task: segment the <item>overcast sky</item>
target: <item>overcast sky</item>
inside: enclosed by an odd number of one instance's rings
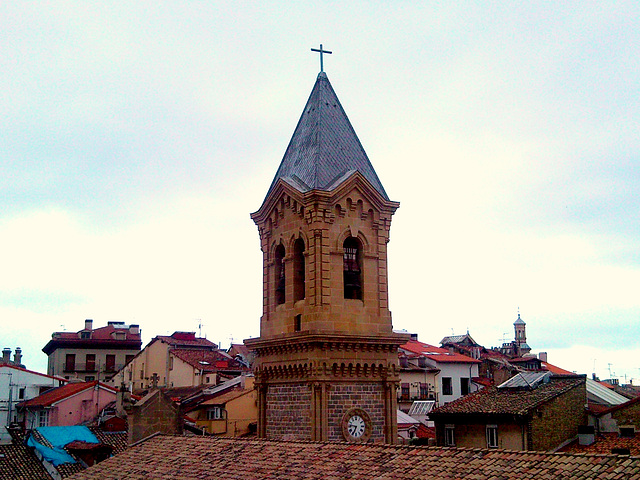
[[[22,346],[26,367],[44,372],[47,358],[41,350],[54,330],[78,331],[90,317],[98,328],[112,319],[141,325],[144,344],[154,336],[179,330],[198,331],[224,346],[259,334],[262,265],[258,231],[248,215],[260,207],[320,69],[318,55],[309,50],[322,44],[334,54],[325,56],[325,70],[390,198],[402,204],[393,219],[389,248],[390,302],[395,328],[418,333],[421,340],[437,345],[443,336],[468,332],[487,348],[511,339],[518,308],[527,326],[527,339],[534,352],[547,351],[551,363],[576,372],[640,380],[640,95],[640,2],[623,2],[394,2],[31,2],[0,2],[0,348]]]

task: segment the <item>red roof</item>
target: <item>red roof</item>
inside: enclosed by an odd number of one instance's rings
[[[206,372],[215,372],[221,370],[248,370],[246,366],[231,358],[225,352],[218,350],[188,349],[177,348],[171,350],[171,354],[187,363],[197,369]]]
[[[71,383],[55,388],[51,389],[40,395],[31,399],[18,404],[19,407],[43,407],[50,406],[66,398],[68,398],[85,390],[95,387],[98,382],[96,381],[90,382]],[[115,393],[117,390],[101,382],[99,387],[107,389]]]
[[[42,351],[48,355],[58,348],[71,344],[75,347],[83,345],[89,347],[118,345],[120,347],[126,347],[132,349],[140,349],[141,345],[141,334],[138,327],[137,333],[131,333],[130,326],[126,326],[120,322],[109,322],[107,326],[89,330],[84,329],[77,332],[54,332],[50,341],[43,347]],[[124,332],[124,339],[117,339],[113,332]],[[90,338],[82,338],[81,332],[90,332]]]
[[[199,347],[212,347],[217,349],[217,344],[210,341],[205,338],[197,337],[195,336],[195,332],[175,332],[170,336],[156,336],[150,343],[159,340],[172,346]]]
[[[559,450],[562,452],[573,453],[604,454],[611,454],[613,449],[625,448],[630,450],[630,455],[635,456],[640,456],[640,436],[636,434],[633,438],[627,438],[621,437],[616,433],[603,433],[595,436],[595,442],[590,445],[580,445],[578,441],[574,442]]]
[[[542,362],[542,367],[556,375],[575,375],[574,373],[553,365],[547,362]]]
[[[457,353],[453,353],[446,349],[434,346],[415,340],[410,340],[399,348],[404,351],[428,358],[436,362],[457,363],[481,363],[479,361],[467,356]]]
[[[28,373],[37,375],[51,379],[57,380],[64,383],[68,382],[69,381],[61,377],[53,376],[30,370],[24,368],[9,364],[0,364],[0,368],[10,368]]]

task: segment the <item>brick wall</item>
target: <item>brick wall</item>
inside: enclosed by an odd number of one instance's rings
[[[130,444],[145,438],[157,432],[168,434],[181,434],[183,430],[183,424],[182,415],[177,405],[173,403],[169,397],[159,390],[154,390],[147,395],[137,404],[128,409],[128,443]]]
[[[635,425],[636,429],[636,433],[640,431],[640,400],[625,407],[616,410],[612,412],[612,416],[616,421],[618,427],[628,425]]]
[[[583,383],[538,408],[532,415],[530,426],[530,437],[529,450],[544,451],[554,449],[566,441],[577,436],[578,432],[578,425],[586,425],[586,416],[584,406],[586,402],[586,383]]]
[[[347,411],[352,408],[361,408],[367,412],[372,420],[373,428],[370,440],[376,442],[384,442],[384,393],[383,386],[378,383],[344,384],[339,383],[332,385],[328,393],[328,419],[329,423],[328,436],[328,441],[344,441],[341,425],[342,418]]]
[[[311,421],[310,416],[311,394],[309,385],[305,383],[291,383],[293,384],[269,385],[266,400],[267,407],[266,416],[267,438],[277,440],[309,440],[311,436]]]

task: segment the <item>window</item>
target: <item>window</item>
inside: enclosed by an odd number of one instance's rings
[[[126,355],[125,360],[125,364],[128,364],[134,359],[135,355]]]
[[[421,399],[426,399],[428,396],[428,384],[426,383],[420,383],[419,388],[419,394]]]
[[[486,430],[487,448],[498,448],[498,432],[497,425],[487,425]]]
[[[91,337],[91,332],[89,331],[84,331],[82,332],[81,333],[81,339],[90,339]]]
[[[221,407],[214,407],[211,409],[207,410],[207,420],[218,420],[223,418],[223,411]]]
[[[84,380],[87,382],[95,381],[95,376],[86,376],[85,375]]]
[[[48,410],[39,410],[37,414],[38,427],[44,427],[48,426]]]
[[[294,256],[293,260],[294,274],[294,301],[305,299],[305,257],[304,252],[305,248],[304,241],[299,237],[294,244]]]
[[[18,399],[21,400],[25,398],[25,393],[26,387],[20,387],[18,393]]]
[[[275,250],[275,293],[276,305],[285,304],[285,269],[284,260],[285,252],[284,247],[281,243]]]
[[[455,446],[455,442],[454,431],[455,426],[453,425],[445,425],[444,434],[444,445],[452,447]]]
[[[358,299],[362,300],[361,250],[359,241],[355,237],[350,237],[345,240],[343,247],[344,252],[343,257],[344,285],[344,299]]]
[[[301,331],[301,314],[299,314],[295,316],[294,321],[294,331],[299,332],[297,331]]]
[[[408,400],[409,398],[409,384],[407,383],[402,383],[404,384],[400,385],[400,394],[403,399]]]
[[[442,394],[445,395],[453,395],[452,381],[452,377],[443,377],[442,380]]]
[[[461,395],[467,395],[469,392],[470,383],[469,378],[461,378],[460,381],[461,391]]]
[[[96,358],[95,354],[86,354],[86,371],[95,371],[95,364]]]
[[[113,372],[117,369],[115,368],[116,362],[116,356],[113,354],[108,354],[106,355],[105,366],[105,370],[108,372]]]
[[[74,372],[75,370],[75,354],[66,354],[65,363],[65,371],[70,372]]]

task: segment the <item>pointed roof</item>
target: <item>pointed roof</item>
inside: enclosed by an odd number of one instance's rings
[[[526,325],[526,323],[521,319],[520,314],[521,313],[518,313],[518,317],[516,321],[515,320],[514,325]]]
[[[356,171],[363,175],[372,186],[385,200],[389,199],[329,81],[325,72],[320,72],[312,91],[272,183],[267,194],[267,198],[278,181],[282,179],[303,193],[314,189],[328,191],[333,190]]]

